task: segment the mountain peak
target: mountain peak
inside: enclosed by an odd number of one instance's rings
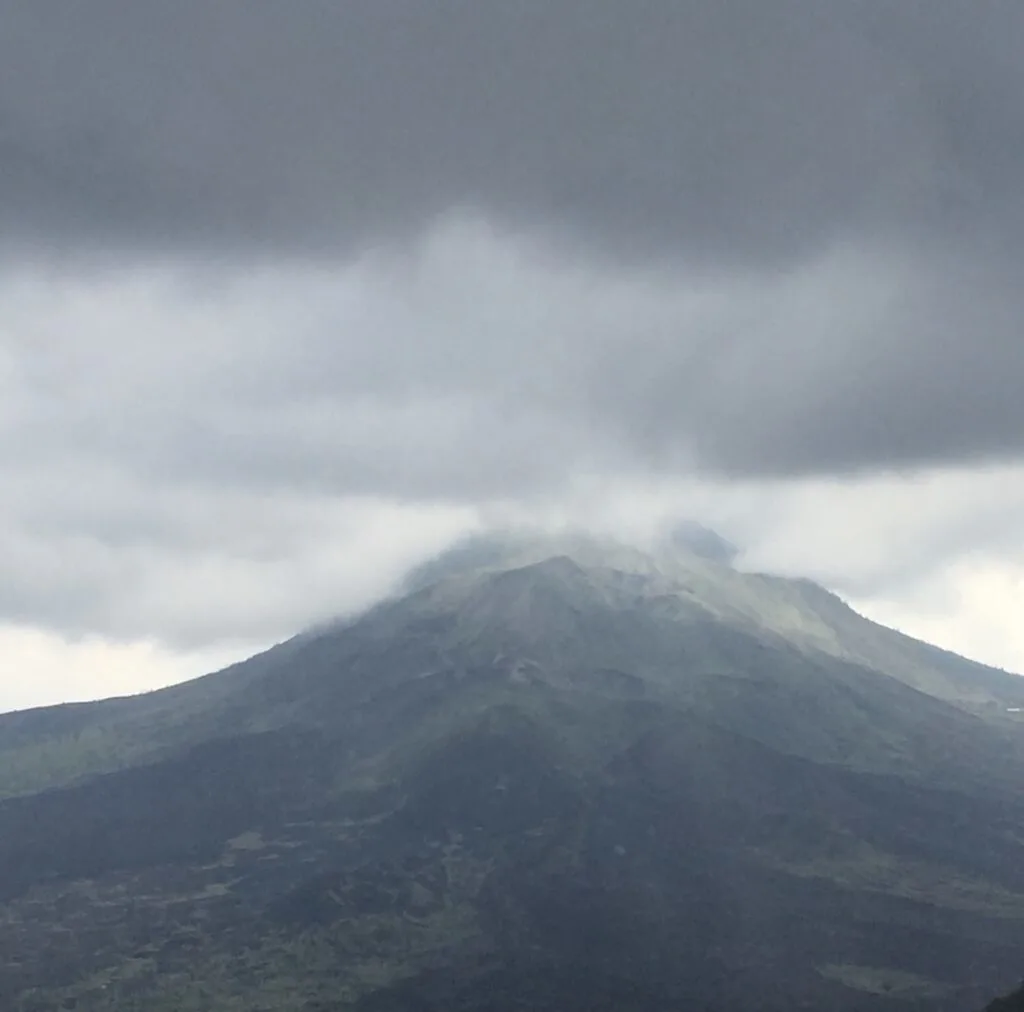
[[[701,524],[686,521],[677,525],[651,549],[645,550],[618,539],[576,530],[554,532],[524,528],[493,531],[468,536],[413,570],[406,579],[403,592],[413,592],[450,577],[518,568],[556,557],[570,559],[582,568],[605,568],[646,575],[652,575],[694,566],[731,568],[739,549]]]
[[[669,530],[666,540],[671,547],[684,550],[707,560],[732,566],[739,554],[739,548],[716,532],[695,521],[684,520],[678,523]]]

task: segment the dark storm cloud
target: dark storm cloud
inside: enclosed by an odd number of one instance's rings
[[[65,403],[17,436],[37,460],[63,452],[69,430],[89,453],[162,478],[470,500],[553,487],[575,469],[785,476],[1017,457],[1024,447],[1024,349],[1018,265],[1024,231],[1024,7],[1016,2],[820,0],[365,0],[181,0],[28,0],[5,4],[0,26],[0,249],[21,259],[66,251],[74,274],[91,255],[113,255],[112,263],[231,264],[259,259],[284,272],[337,272],[394,238],[414,239],[406,266],[357,276],[368,292],[362,316],[318,290],[309,303],[284,291],[272,334],[261,330],[266,304],[242,285],[237,296],[257,307],[212,317],[212,335],[169,364],[165,345],[186,340],[152,322],[116,339],[107,399],[70,379]],[[184,287],[166,314],[201,315],[202,295]],[[61,324],[90,334],[59,347],[102,346],[104,324]],[[483,239],[450,226],[458,217],[490,223]]]
[[[792,476],[1018,459],[1024,449],[1024,402],[1019,394],[1024,377],[1024,311],[1017,268],[981,255],[973,262],[957,256],[889,257],[878,251],[823,262],[758,291],[734,290],[732,305],[682,336],[682,329],[650,333],[629,343],[595,379],[588,398],[595,417],[616,413],[622,430],[643,460],[668,471],[693,467],[722,475]]]
[[[750,261],[796,256],[849,231],[1000,229],[1017,224],[1024,117],[1024,10],[1014,3],[714,0],[519,0],[509,3],[474,0],[307,0],[289,5],[270,0],[91,0],[15,1],[4,6],[0,46],[0,217],[5,233],[47,244],[62,240],[110,245],[182,246],[250,252],[347,250],[385,234],[413,230],[452,207],[469,207],[591,240],[612,254],[654,251]]]

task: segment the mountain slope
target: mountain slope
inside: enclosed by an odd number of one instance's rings
[[[0,904],[0,1000],[4,1007],[106,1009],[676,1008],[698,1002],[722,1008],[809,1005],[969,1008],[1016,981],[1024,938],[1024,750],[1012,708],[1024,697],[1016,677],[955,658],[867,622],[814,584],[738,573],[718,549],[713,559],[679,545],[656,556],[581,539],[503,539],[465,545],[411,576],[405,593],[350,621],[312,632],[224,672],[147,697],[0,717]]]

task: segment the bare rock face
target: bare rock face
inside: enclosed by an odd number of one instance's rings
[[[332,1009],[389,1010],[891,1008],[972,1009],[1015,983],[1024,946],[1024,752],[1016,708],[1024,704],[1022,682],[875,626],[814,584],[738,572],[730,556],[691,534],[654,554],[580,538],[488,538],[460,547],[411,576],[404,593],[356,618],[305,634],[254,659],[187,685],[133,699],[7,715],[0,727],[0,1007],[25,1010]]]

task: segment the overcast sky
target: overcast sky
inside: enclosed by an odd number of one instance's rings
[[[745,548],[742,564],[818,578],[874,617],[983,660],[1024,672],[1024,5],[1017,0],[313,0],[6,0],[0,29],[0,708],[134,691],[202,672],[386,592],[409,566],[468,530],[503,522],[579,523],[634,535],[685,516],[705,522]]]

